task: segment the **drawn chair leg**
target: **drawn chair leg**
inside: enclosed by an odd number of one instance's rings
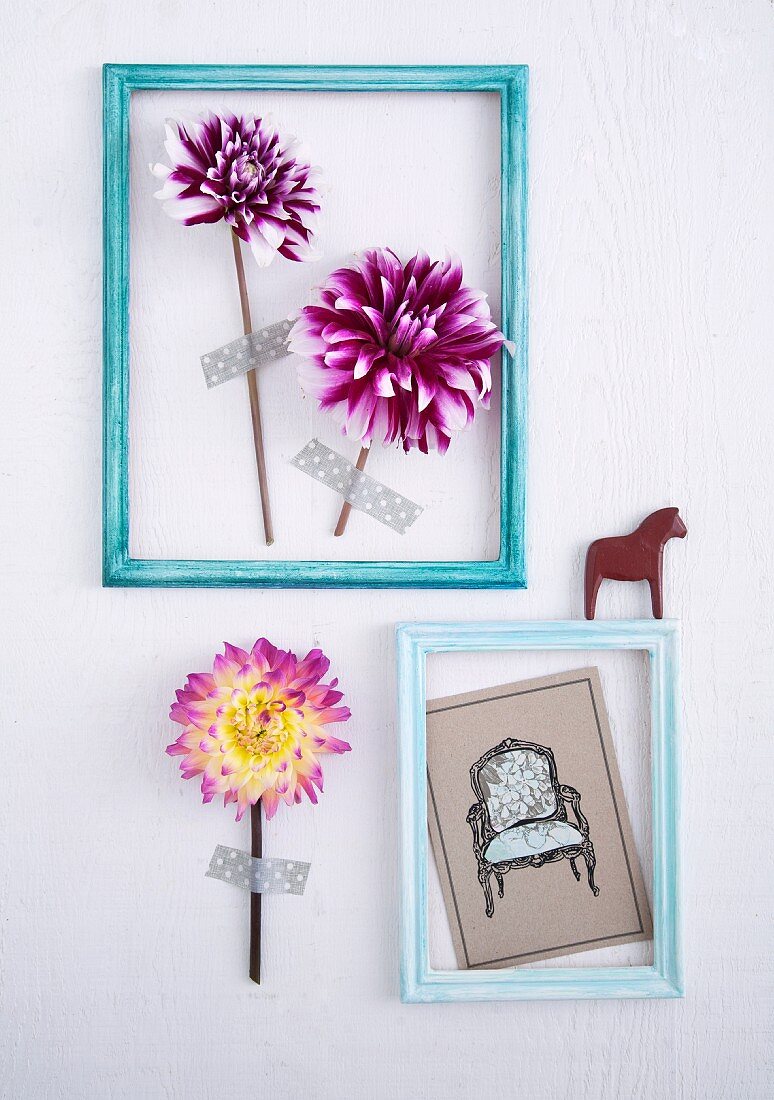
[[[574,876],[576,881],[580,881],[580,873],[577,868],[575,859],[571,858],[569,861]]]
[[[486,907],[486,916],[490,918],[493,916],[494,906],[490,881],[491,871],[483,867],[480,867],[478,877],[485,895]]]
[[[498,885],[498,893],[500,898],[504,898],[504,885],[503,874],[496,871],[494,872]]]
[[[587,866],[588,878],[589,886],[595,897],[599,895],[599,888],[595,885],[594,878],[594,870],[596,862],[593,846],[589,843],[583,850],[583,856]]]

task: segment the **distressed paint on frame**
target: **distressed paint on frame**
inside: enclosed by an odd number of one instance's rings
[[[103,395],[103,582],[104,586],[217,587],[520,588],[526,587],[525,545],[527,393],[527,75],[527,66],[319,66],[107,65],[103,67],[104,278],[103,317],[104,388]],[[501,223],[502,331],[518,348],[514,357],[503,357],[502,391],[499,558],[491,561],[456,562],[184,560],[134,559],[129,556],[129,113],[131,92],[143,89],[260,89],[284,90],[494,92],[500,94],[501,150]]]
[[[397,625],[399,743],[402,849],[401,889],[401,999],[405,1002],[619,998],[671,998],[683,996],[679,880],[679,774],[677,698],[679,625],[673,620],[454,623],[403,623]],[[427,795],[426,788],[426,657],[429,652],[548,649],[553,650],[646,650],[650,658],[651,698],[654,962],[652,966],[490,970],[433,970],[429,964]]]

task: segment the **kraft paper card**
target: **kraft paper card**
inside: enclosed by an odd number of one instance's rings
[[[623,794],[598,669],[588,668],[427,702],[428,813],[430,834],[460,968],[498,968],[523,965],[547,958],[652,938],[651,917]]]

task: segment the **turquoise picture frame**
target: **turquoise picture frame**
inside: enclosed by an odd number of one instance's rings
[[[107,65],[103,67],[104,141],[104,294],[103,299],[104,383],[103,426],[103,582],[104,586],[214,587],[526,588],[525,541],[527,377],[527,66],[404,67],[176,65]],[[132,92],[150,89],[257,90],[488,92],[500,95],[502,330],[516,348],[516,355],[503,357],[501,416],[500,524],[499,557],[477,561],[289,561],[144,559],[129,556],[129,411],[130,389],[129,338],[129,111]]]
[[[402,623],[396,627],[397,642],[402,856],[400,987],[403,1002],[443,1002],[580,998],[674,998],[683,996],[679,880],[678,628],[675,621],[633,620],[598,622],[575,621],[452,623]],[[618,650],[645,650],[649,658],[651,693],[653,893],[652,898],[654,960],[651,966],[438,971],[431,968],[429,958],[428,900],[428,860],[425,661],[428,654],[465,651],[554,650]]]

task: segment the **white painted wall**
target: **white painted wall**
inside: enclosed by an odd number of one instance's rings
[[[2,1091],[8,1098],[218,1098],[226,1094],[443,1100],[479,1095],[601,1098],[762,1098],[771,1094],[771,842],[772,619],[771,368],[772,16],[765,0],[660,3],[448,2],[216,4],[198,0],[112,4],[12,1],[3,8],[2,345],[0,696],[3,762],[0,966]],[[100,588],[101,156],[100,65],[103,61],[522,62],[531,65],[531,372],[529,589],[519,593],[110,591]],[[582,553],[588,538],[631,526],[644,512],[671,501],[681,506],[691,533],[669,552],[667,610],[684,619],[684,857],[687,998],[678,1002],[401,1006],[397,997],[397,807],[392,622],[403,618],[561,617],[579,614]],[[204,809],[161,751],[171,732],[166,713],[172,687],[224,638],[245,642],[262,632],[298,648],[319,641],[333,657],[353,707],[351,756],[331,762],[321,805],[281,815],[267,832],[267,852],[311,857],[314,871],[304,900],[265,904],[265,985],[258,989],[245,978],[245,897],[202,876],[214,843],[242,843],[246,832],[215,806]],[[508,669],[472,665],[438,672],[439,692],[493,681]],[[644,591],[609,587],[600,598],[603,615],[645,614]],[[633,815],[646,803],[625,729],[617,732]]]

